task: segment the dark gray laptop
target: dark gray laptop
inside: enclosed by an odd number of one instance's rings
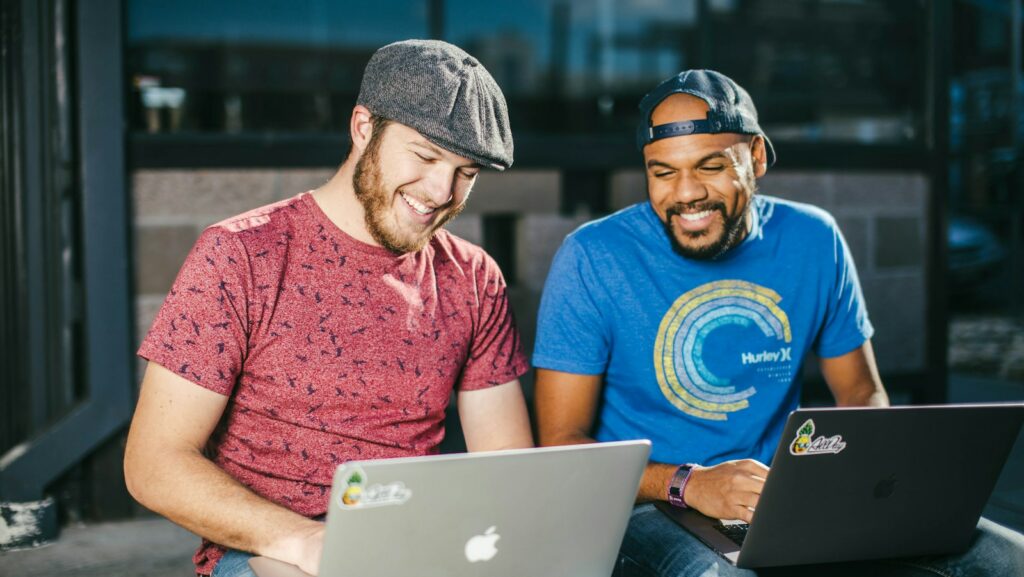
[[[611,575],[649,452],[649,440],[345,463],[336,470],[328,511],[320,576],[396,577],[400,576],[435,577],[606,577]],[[300,577],[305,575],[297,567],[259,556],[249,562],[258,577]]]
[[[965,550],[1024,420],[1024,404],[991,404],[872,408],[830,408],[795,410],[789,417],[751,524],[723,522],[660,502],[660,509],[728,560],[739,567],[765,567],[953,553]]]

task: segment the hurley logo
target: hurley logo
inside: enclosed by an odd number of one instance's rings
[[[792,455],[799,456],[819,454],[837,454],[846,448],[846,444],[843,440],[841,435],[835,435],[831,437],[818,436],[817,438],[812,438],[815,431],[815,425],[812,419],[808,419],[798,430],[793,442],[790,447],[790,452]]]
[[[792,361],[791,351],[791,347],[785,347],[775,351],[771,351],[765,350],[757,353],[747,352],[741,354],[741,361],[743,365],[759,364],[769,362],[773,363],[778,362]]]

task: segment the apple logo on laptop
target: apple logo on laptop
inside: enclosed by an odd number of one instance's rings
[[[484,534],[471,537],[467,542],[465,546],[465,555],[468,561],[473,562],[484,561],[488,561],[494,557],[498,552],[496,544],[500,536],[496,531],[496,526],[491,526]]]
[[[895,491],[897,483],[897,481],[894,473],[887,478],[880,480],[876,485],[874,489],[874,494],[875,498],[882,499],[890,497]]]

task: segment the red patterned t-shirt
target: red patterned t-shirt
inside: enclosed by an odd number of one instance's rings
[[[334,469],[346,460],[435,454],[444,434],[444,417],[453,387],[466,392],[512,381],[528,370],[499,268],[483,250],[442,230],[419,252],[397,256],[383,248],[360,243],[340,230],[328,219],[308,192],[292,198],[230,219],[206,229],[192,249],[138,354],[209,390],[231,397],[220,427],[211,442],[215,462],[234,477],[267,499],[310,517],[325,514]],[[198,572],[209,574],[223,553],[223,548],[205,541],[194,558]]]

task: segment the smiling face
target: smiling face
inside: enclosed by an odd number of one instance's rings
[[[685,257],[704,260],[716,258],[740,243],[746,236],[749,226],[749,206],[756,189],[755,179],[766,172],[766,157],[763,139],[759,136],[725,133],[721,134],[695,134],[659,139],[643,148],[649,197],[652,206],[665,228],[675,251]],[[707,118],[708,104],[699,98],[685,94],[673,94],[660,103],[651,114],[651,126],[673,122]]]
[[[418,251],[428,243],[435,231],[457,215],[463,208],[480,169],[477,163],[440,148],[411,128],[398,123],[378,120],[374,124],[372,135],[355,167],[352,181],[356,196],[364,208],[366,229],[378,244],[398,254]]]

